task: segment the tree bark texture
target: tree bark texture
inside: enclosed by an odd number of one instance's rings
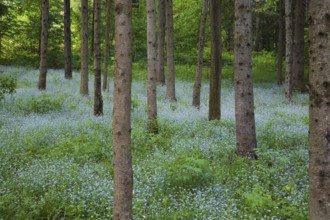
[[[106,15],[106,25],[105,36],[104,61],[103,80],[103,87],[102,85],[103,91],[106,91],[108,87],[108,70],[110,46],[110,27],[111,23],[110,20],[111,4],[111,0],[106,0],[106,11],[105,9]]]
[[[157,83],[158,81],[161,85],[165,85],[165,75],[164,70],[165,42],[165,20],[166,16],[165,11],[165,0],[158,0],[158,46],[157,51],[158,49],[157,64]]]
[[[202,77],[203,57],[204,52],[205,36],[205,30],[207,15],[208,10],[209,0],[203,0],[203,3],[201,16],[200,31],[199,36],[198,53],[198,57],[196,71],[195,81],[193,90],[192,105],[195,107],[199,109],[200,107],[200,99],[201,87]]]
[[[133,183],[131,148],[131,129],[130,125],[131,117],[131,95],[132,73],[132,22],[131,13],[132,9],[131,0],[115,0],[115,58],[114,95],[113,120],[113,128],[112,133],[113,137],[114,189],[114,196],[113,219],[116,220],[132,219],[132,205]]]
[[[157,54],[156,45],[156,17],[155,4],[155,0],[147,0],[147,44],[148,52],[147,50],[148,56],[148,89],[147,93],[148,117],[148,131],[152,133],[158,133],[157,118],[157,102],[156,89],[157,85],[156,74],[156,58]]]
[[[310,49],[309,53],[310,65],[310,77],[309,81],[311,86],[309,91],[310,97],[309,120],[309,196],[309,219],[326,220],[330,219],[330,71],[330,43],[329,39],[330,35],[330,0],[310,0]]]
[[[94,0],[95,4],[94,11],[94,115],[97,116],[103,115],[103,104],[101,88],[101,0]]]
[[[284,47],[285,38],[284,25],[285,27],[284,18],[284,0],[279,0],[278,4],[279,8],[279,20],[278,18],[279,26],[278,36],[277,55],[277,83],[280,85],[282,85],[283,81],[283,61],[284,51],[285,45]]]
[[[40,66],[39,70],[40,70],[39,76],[38,89],[41,90],[45,90],[46,88],[47,65],[47,61],[48,43],[48,38],[49,18],[49,0],[42,0],[42,15],[41,26],[40,47]]]
[[[292,78],[293,88],[299,90],[297,91],[306,92],[306,89],[304,81],[304,31],[306,3],[305,0],[296,0],[295,3],[295,14],[294,31],[293,54]]]
[[[293,87],[292,82],[292,75],[293,55],[292,53],[293,49],[293,21],[292,4],[292,0],[285,0],[285,27],[286,35],[285,33],[286,47],[285,56],[286,66],[285,71],[286,69],[285,82],[285,97],[289,100],[291,100]]]
[[[211,67],[210,82],[209,105],[209,114],[208,116],[209,120],[219,120],[221,116],[221,19],[220,10],[221,0],[210,0],[210,14],[211,36]]]
[[[88,0],[81,0],[81,71],[80,90],[80,94],[84,96],[88,96],[89,95],[88,76]]]
[[[166,0],[166,27],[167,47],[167,66],[168,70],[167,77],[167,86],[166,95],[167,99],[171,100],[172,101],[176,101],[175,90],[175,77],[174,56],[174,39],[173,18],[173,5],[172,0]]]
[[[65,66],[65,78],[68,79],[72,79],[72,63],[71,38],[71,13],[70,0],[64,0],[64,48],[65,58],[64,56],[65,62],[64,60]]]
[[[253,84],[252,86],[252,0],[235,0],[235,20],[234,43],[234,72],[235,94],[235,106],[236,128],[236,153],[241,156],[246,156],[250,159],[256,159],[255,148],[257,147],[254,111]]]

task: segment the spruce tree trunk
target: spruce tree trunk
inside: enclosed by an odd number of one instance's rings
[[[302,92],[306,92],[306,89],[304,81],[304,27],[306,4],[305,0],[299,0],[301,1],[296,0],[295,3],[295,19],[294,34],[293,53],[293,57],[292,78],[293,88],[298,90]]]
[[[195,81],[193,90],[192,105],[197,108],[199,109],[200,107],[200,99],[201,87],[202,77],[203,57],[204,52],[205,34],[206,19],[207,17],[208,7],[209,1],[207,0],[203,0],[203,3],[201,16],[200,31],[199,36],[198,53],[198,57],[196,71]]]
[[[64,56],[65,62],[65,78],[68,79],[72,79],[72,60],[71,41],[71,15],[70,0],[64,0],[64,44],[65,50],[64,48],[65,58]]]
[[[293,47],[293,21],[292,4],[292,0],[285,0],[285,25],[286,37],[285,36],[286,43],[286,50],[285,55],[286,53],[286,60],[285,58],[286,64],[286,68],[285,85],[285,97],[289,100],[291,100],[293,87],[292,82],[292,74],[293,54],[292,55]]]
[[[95,4],[94,11],[94,115],[97,116],[103,115],[103,103],[101,89],[101,0],[94,0]]]
[[[151,133],[158,133],[157,118],[157,102],[156,89],[157,85],[156,74],[156,36],[156,17],[155,4],[155,0],[147,0],[147,32],[148,64],[148,93],[147,97],[148,113],[148,131]]]
[[[165,0],[158,0],[158,46],[157,51],[158,49],[157,64],[157,83],[158,81],[161,85],[165,85],[165,76],[164,69],[165,41],[165,20],[166,16],[165,11]]]
[[[209,110],[209,114],[208,116],[209,120],[219,120],[221,117],[221,59],[221,21],[220,10],[221,0],[210,0],[210,5],[211,39],[211,72],[210,77]]]
[[[132,219],[132,207],[133,185],[132,160],[131,151],[131,129],[130,125],[131,119],[131,98],[132,64],[132,24],[131,17],[132,9],[131,0],[115,0],[115,58],[116,62],[115,66],[114,87],[114,100],[112,129],[113,143],[113,147],[114,181],[114,196],[113,219],[116,220],[121,220]]]
[[[42,0],[42,13],[41,28],[40,47],[40,68],[38,87],[39,90],[45,90],[46,88],[47,65],[47,61],[48,43],[48,38],[49,18],[49,1],[47,0]]]
[[[171,100],[172,101],[176,101],[175,90],[175,77],[174,56],[174,40],[173,19],[173,7],[172,0],[166,0],[166,26],[167,46],[167,66],[168,70],[167,79],[167,86],[166,95],[167,99]]]
[[[250,159],[256,159],[255,148],[257,147],[254,111],[254,103],[252,79],[252,0],[235,0],[235,20],[234,43],[234,73],[235,95],[235,107],[236,129],[236,151],[238,155],[247,157]]]
[[[88,0],[81,0],[81,71],[80,90],[80,94],[83,96],[88,96],[89,94],[88,79]]]
[[[284,18],[283,20],[284,14],[284,0],[279,0],[278,4],[279,8],[279,20],[278,18],[279,26],[278,36],[277,55],[277,83],[280,85],[282,85],[283,79],[283,64],[284,48],[285,48],[284,44],[285,40],[284,23]]]
[[[330,0],[310,0],[310,50],[309,54],[310,64],[310,77],[309,81],[311,86],[309,93],[310,94],[309,123],[309,196],[309,219],[314,220],[326,220],[330,219],[330,132],[330,61],[330,43],[329,39],[330,33]]]
[[[104,57],[104,61],[103,80],[103,87],[102,85],[103,91],[106,91],[108,87],[108,69],[109,59],[110,41],[110,24],[111,0],[106,0],[106,11],[105,9],[106,15],[106,21],[105,40]]]

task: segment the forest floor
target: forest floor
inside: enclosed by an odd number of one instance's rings
[[[308,95],[295,93],[290,103],[284,98],[284,88],[273,83],[255,83],[255,111],[258,146],[257,153],[259,158],[256,162],[235,156],[235,118],[233,85],[231,81],[223,81],[222,88],[221,121],[208,122],[208,85],[205,81],[202,86],[201,106],[200,111],[191,106],[192,82],[176,82],[177,102],[170,102],[165,99],[166,87],[158,86],[158,112],[159,134],[155,135],[148,134],[146,129],[147,109],[147,81],[134,81],[132,91],[132,144],[134,179],[134,198],[133,205],[134,219],[307,219],[308,117]],[[0,106],[0,219],[108,219],[112,216],[113,194],[112,142],[111,137],[113,86],[110,82],[110,92],[103,93],[104,115],[100,117],[93,117],[93,97],[82,98],[79,93],[79,74],[75,72],[72,80],[65,80],[63,70],[49,70],[47,78],[47,92],[37,91],[38,71],[21,67],[9,67],[1,66],[2,71],[18,78],[18,87],[14,95],[6,96]],[[93,80],[91,76],[90,81],[90,94],[92,94]]]

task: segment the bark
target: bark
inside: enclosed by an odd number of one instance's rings
[[[295,3],[295,19],[294,34],[293,53],[293,57],[292,78],[293,88],[298,90],[302,92],[306,92],[306,89],[304,81],[304,27],[306,3],[305,0],[299,0],[301,1],[296,0]]]
[[[175,78],[174,57],[174,40],[173,19],[173,7],[172,0],[166,0],[165,4],[166,8],[166,26],[167,46],[167,65],[168,69],[167,78],[167,86],[166,95],[167,99],[171,100],[172,101],[176,101],[175,90]]]
[[[104,57],[104,61],[103,80],[103,91],[106,91],[108,87],[108,69],[109,59],[110,41],[110,24],[111,26],[110,18],[111,4],[111,0],[106,0],[106,23],[105,38],[105,42]]]
[[[94,38],[92,37],[91,39],[91,43],[90,41],[91,45],[90,47],[91,51],[91,54],[94,54]],[[95,0],[91,0],[93,1],[93,11],[92,18],[93,22],[95,19]],[[95,36],[94,35],[94,22],[93,23],[92,21],[91,36]]]
[[[235,20],[234,43],[234,71],[235,93],[235,107],[236,129],[236,151],[238,155],[247,157],[250,159],[256,159],[255,148],[257,147],[254,111],[254,107],[252,77],[252,0],[235,0]]]
[[[164,59],[165,39],[165,20],[166,16],[165,11],[165,0],[158,0],[158,46],[157,51],[158,49],[157,64],[157,82],[161,83],[161,85],[165,85],[164,63]]]
[[[330,219],[330,76],[329,72],[330,68],[330,43],[329,39],[330,33],[330,0],[310,0],[310,57],[310,83],[311,87],[309,92],[310,96],[309,129],[309,212],[309,219],[325,220]]]
[[[289,100],[291,100],[292,94],[293,85],[292,84],[292,72],[293,56],[292,52],[293,48],[293,21],[292,4],[292,0],[285,0],[285,24],[286,38],[285,36],[286,44],[286,52],[285,50],[286,58],[286,66],[285,87],[285,97]]]
[[[147,97],[148,113],[148,131],[152,133],[158,133],[157,118],[157,104],[156,87],[157,87],[156,74],[156,23],[155,0],[147,0],[147,37],[148,59],[148,93]]]
[[[284,0],[279,0],[279,21],[278,19],[279,25],[278,37],[277,54],[277,83],[280,85],[282,85],[283,79],[283,64],[284,48],[285,48],[284,44],[285,40],[284,23],[284,18],[283,20],[284,14]]]
[[[131,129],[130,125],[131,117],[131,94],[132,72],[132,28],[131,13],[132,9],[131,0],[115,0],[115,43],[116,41],[115,58],[116,62],[115,66],[114,89],[113,125],[112,133],[113,137],[114,173],[114,196],[113,219],[115,220],[132,219],[132,205],[133,183],[131,148]]]
[[[205,29],[209,2],[208,0],[204,0],[203,3],[202,11],[201,16],[200,30],[199,37],[198,54],[198,58],[197,63],[195,81],[193,91],[192,104],[193,106],[199,109],[200,107],[200,99],[201,87],[202,77],[203,57],[204,52],[205,36]]]
[[[101,0],[94,0],[95,3],[94,8],[94,115],[97,116],[103,115],[103,103],[101,91]]]
[[[41,28],[40,47],[40,69],[38,87],[39,90],[45,90],[46,88],[47,65],[47,61],[48,43],[48,38],[49,18],[49,1],[47,0],[43,0],[42,3],[42,13]]]
[[[81,27],[81,71],[80,90],[80,94],[84,96],[88,96],[89,94],[88,79],[88,0],[81,0],[81,22],[82,20]]]
[[[209,113],[209,117],[208,115],[209,120],[219,120],[221,116],[221,106],[220,108],[221,102],[221,21],[220,8],[221,0],[210,0],[210,8],[211,42],[211,65],[210,84]]]
[[[72,60],[71,41],[71,15],[70,0],[64,0],[64,48],[65,58],[64,56],[65,62],[65,78],[68,79],[72,79]]]

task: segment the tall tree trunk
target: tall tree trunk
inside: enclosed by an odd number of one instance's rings
[[[209,1],[207,0],[203,0],[203,4],[201,16],[200,30],[199,37],[198,53],[198,57],[196,71],[195,81],[193,90],[192,105],[197,108],[199,109],[200,107],[200,101],[201,85],[202,77],[203,57],[204,52],[205,34],[206,19],[207,17],[208,7]]]
[[[252,0],[235,0],[235,20],[234,43],[234,71],[235,93],[235,106],[236,128],[236,153],[241,156],[246,156],[250,159],[256,159],[255,148],[257,147],[255,122],[254,113],[254,104],[252,78]]]
[[[49,1],[47,0],[42,0],[42,18],[40,44],[40,69],[38,87],[39,90],[45,90],[46,88],[47,65],[47,61],[48,41],[48,36],[49,16]]]
[[[256,13],[255,28],[255,41],[254,50],[256,51],[260,51],[262,47],[262,32],[260,22],[261,24],[260,18],[260,14],[258,13]]]
[[[277,83],[280,85],[282,85],[283,79],[283,62],[284,48],[285,48],[284,44],[285,40],[284,23],[284,18],[283,20],[284,14],[284,0],[279,0],[278,4],[279,8],[279,20],[278,18],[279,26],[278,36],[277,53]]]
[[[64,56],[65,62],[65,78],[68,79],[72,79],[72,61],[71,56],[72,58],[71,43],[71,15],[70,0],[64,0],[64,44],[65,50],[64,48],[65,58]]]
[[[156,76],[156,38],[156,17],[155,4],[155,0],[147,0],[147,37],[148,59],[148,101],[147,99],[148,105],[148,131],[152,133],[158,133],[157,118],[157,102],[156,89],[157,85]]]
[[[132,72],[132,20],[131,16],[132,10],[131,0],[115,0],[115,58],[116,62],[115,66],[114,89],[114,99],[112,131],[113,138],[114,172],[114,196],[113,219],[115,220],[132,219],[132,205],[133,183],[131,148],[131,129],[130,125],[131,117],[131,94]]]
[[[175,77],[174,56],[174,40],[173,19],[173,7],[172,0],[166,0],[166,26],[167,46],[167,66],[168,70],[167,79],[167,87],[166,96],[169,100],[174,101],[176,101],[175,90]]]
[[[101,89],[101,0],[94,0],[95,4],[94,11],[94,115],[97,116],[103,115],[103,103]]]
[[[106,11],[105,9],[106,15],[106,21],[105,40],[104,57],[104,61],[103,80],[103,91],[106,91],[108,87],[108,67],[109,59],[110,41],[110,29],[111,21],[110,23],[111,0],[106,0]]]
[[[164,63],[164,59],[165,41],[165,20],[166,16],[165,11],[165,0],[158,0],[158,46],[157,51],[158,49],[157,64],[157,82],[161,83],[161,85],[165,85]]]
[[[301,1],[296,0],[295,3],[295,20],[294,33],[293,54],[292,80],[293,86],[294,88],[302,92],[306,92],[306,89],[304,81],[304,27],[306,4],[305,0],[299,0]]]
[[[286,58],[286,63],[285,90],[285,97],[289,100],[291,100],[292,94],[293,85],[292,84],[292,72],[293,56],[292,52],[293,48],[293,21],[292,4],[292,0],[285,0],[285,24],[286,38],[285,36],[286,44],[286,52],[285,50]]]
[[[219,120],[221,116],[221,19],[220,10],[221,0],[210,0],[210,22],[211,28],[211,72],[210,77],[209,110],[209,117],[208,115],[209,120]]]
[[[90,41],[91,45],[90,47],[91,51],[91,54],[94,54],[94,39],[95,38],[91,37],[91,43]],[[96,20],[95,19],[95,0],[92,0],[93,4],[93,8],[92,21]],[[94,22],[92,22],[91,35],[92,36],[94,36]]]
[[[330,0],[310,0],[310,59],[310,80],[311,88],[309,92],[310,96],[309,123],[309,196],[309,219],[326,220],[330,219],[330,136],[330,61],[330,43],[329,39],[330,33]]]
[[[81,51],[81,71],[80,90],[80,94],[84,96],[88,96],[89,94],[88,79],[88,0],[81,0]]]

